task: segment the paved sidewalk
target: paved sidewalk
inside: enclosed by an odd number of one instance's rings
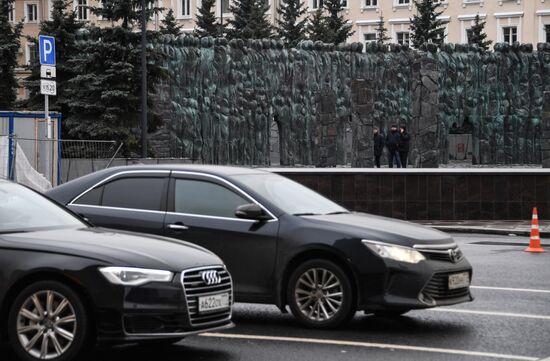
[[[531,228],[531,221],[496,221],[492,220],[484,221],[433,221],[427,220],[425,221],[413,221],[416,223],[420,223],[447,232],[470,233],[497,234],[503,234],[507,235],[512,234],[529,236]],[[550,237],[550,221],[543,221],[539,220],[539,229],[541,237]]]

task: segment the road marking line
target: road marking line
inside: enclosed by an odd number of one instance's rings
[[[456,309],[444,308],[434,308],[425,310],[429,311],[444,312],[457,313],[476,314],[483,315],[500,316],[509,317],[526,318],[533,319],[550,320],[550,316],[546,315],[525,314],[502,312],[485,311],[469,310]]]
[[[535,361],[539,361],[539,358],[533,357],[482,352],[441,348],[389,344],[338,340],[288,337],[256,335],[219,333],[204,333],[199,336],[208,337],[226,338],[252,340],[277,341],[288,342],[333,345],[372,348],[400,350],[415,351],[437,353],[452,354],[493,358],[516,360]]]
[[[513,288],[500,287],[480,286],[470,286],[470,288],[477,289],[499,290],[506,291],[528,292],[539,293],[549,293],[550,295],[550,290],[534,289]]]

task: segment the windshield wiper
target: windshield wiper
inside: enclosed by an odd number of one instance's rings
[[[331,215],[344,214],[348,214],[351,212],[347,211],[338,211],[334,212],[327,213],[324,215]]]
[[[293,216],[310,216],[321,215],[318,213],[305,212],[303,213],[294,213]]]
[[[5,231],[0,231],[0,234],[7,234],[22,233],[26,233],[30,231],[27,230],[9,230]]]

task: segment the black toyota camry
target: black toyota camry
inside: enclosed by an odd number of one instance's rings
[[[67,210],[28,188],[0,179],[0,337],[8,340],[19,358],[30,361],[45,359],[57,361],[74,359],[96,340],[114,342],[140,342],[171,343],[195,333],[231,327],[232,284],[230,276],[219,258],[201,247],[176,240],[127,232],[107,230],[90,226]]]
[[[472,268],[452,238],[447,234],[410,223],[366,214],[350,212],[315,192],[287,178],[262,170],[234,167],[166,165],[162,166],[138,166],[111,168],[82,177],[49,191],[47,195],[101,226],[145,232],[183,239],[210,249],[222,258],[234,278],[236,301],[275,304],[284,312],[288,306],[298,320],[311,327],[334,327],[348,320],[357,310],[388,315],[398,315],[413,309],[455,304],[472,300],[469,287],[472,274]]]

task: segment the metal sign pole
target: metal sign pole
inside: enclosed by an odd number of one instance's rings
[[[45,101],[44,99],[45,105],[45,118],[47,127],[46,128],[46,135],[47,139],[51,139],[51,119],[49,113],[49,99],[48,95],[45,95]]]

